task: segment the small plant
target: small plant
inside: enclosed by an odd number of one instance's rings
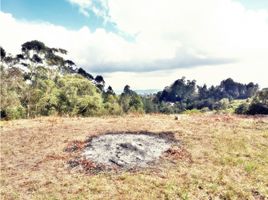
[[[201,112],[201,111],[197,109],[193,109],[191,110],[187,110],[182,112],[182,114],[189,114],[187,115],[200,114]]]
[[[247,173],[251,173],[257,169],[255,168],[257,168],[255,163],[248,163],[246,164],[245,164],[244,168]]]

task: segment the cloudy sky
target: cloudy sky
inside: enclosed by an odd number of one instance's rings
[[[230,77],[237,81],[245,83],[252,81],[260,84],[261,87],[268,87],[268,0],[262,0],[133,0],[1,0],[0,23],[0,44],[6,51],[14,54],[20,52],[20,45],[25,42],[36,39],[44,42],[47,46],[65,48],[69,53],[69,58],[94,75],[99,74],[103,75],[107,83],[117,90],[122,89],[127,83],[134,89],[161,89],[170,84],[175,80],[184,76],[189,79],[196,79],[198,84],[218,84],[221,80]]]

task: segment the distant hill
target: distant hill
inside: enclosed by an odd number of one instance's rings
[[[145,89],[143,90],[134,90],[137,94],[142,95],[146,95],[155,94],[160,91],[162,90],[160,89]]]
[[[136,89],[132,90],[137,93],[137,94],[142,96],[147,95],[151,95],[156,94],[160,91],[162,90],[160,89],[143,89],[135,90]],[[115,93],[119,95],[124,91],[122,90],[115,90]]]

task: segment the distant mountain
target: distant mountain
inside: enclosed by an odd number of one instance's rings
[[[145,89],[143,90],[134,90],[137,94],[142,95],[148,95],[155,94],[160,91],[162,90],[160,89]]]
[[[145,90],[139,89],[141,90],[132,90],[135,92],[139,95],[144,96],[144,95],[148,95],[157,94],[157,92],[161,91],[161,89],[143,89]],[[115,93],[119,95],[124,91],[122,90],[115,90]]]

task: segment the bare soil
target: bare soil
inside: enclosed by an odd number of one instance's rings
[[[65,151],[73,153],[79,151],[73,159],[68,162],[71,167],[83,167],[81,160],[86,161],[91,163],[92,169],[83,169],[88,172],[96,172],[96,169],[100,169],[100,171],[107,170],[132,170],[151,166],[158,165],[163,157],[175,147],[179,147],[179,141],[176,140],[171,132],[152,133],[143,131],[144,132],[111,132],[104,134],[89,137],[86,141],[75,141],[71,144],[68,145]]]

